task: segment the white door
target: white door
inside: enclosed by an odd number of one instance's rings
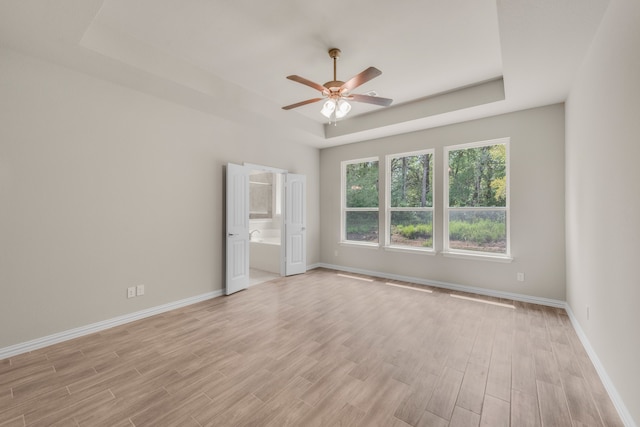
[[[285,250],[286,254],[285,271],[286,276],[304,273],[306,272],[306,177],[303,175],[291,174],[286,174],[285,193]]]
[[[229,295],[248,287],[250,278],[249,271],[249,239],[249,175],[247,169],[243,166],[229,163],[227,166],[226,187],[226,273],[225,295]]]

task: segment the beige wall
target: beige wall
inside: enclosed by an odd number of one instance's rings
[[[559,104],[551,106],[371,141],[323,149],[320,154],[321,204],[321,259],[323,263],[481,288],[494,291],[508,292],[565,301],[564,190],[564,106]],[[511,245],[514,261],[508,264],[483,260],[473,260],[394,252],[382,250],[339,245],[340,215],[340,161],[375,156],[379,156],[382,169],[385,155],[434,147],[436,159],[435,176],[436,183],[434,228],[437,236],[442,236],[442,207],[443,146],[493,139],[510,136],[511,204]],[[516,281],[516,272],[525,272],[525,283]],[[436,250],[443,248],[441,238],[435,238]],[[381,207],[385,195],[381,194]]]
[[[567,102],[566,150],[567,224],[567,302],[636,424],[640,425],[640,308],[640,282],[637,267],[640,256],[640,168],[638,164],[640,157],[640,3],[636,0],[612,0],[588,54],[575,80]],[[587,305],[591,310],[588,320],[586,313]]]
[[[252,123],[236,124],[55,65],[0,48],[0,326],[0,348],[148,308],[221,289],[223,282],[223,165],[229,162],[263,164],[307,175],[308,195],[308,263],[319,262],[318,178],[319,150],[278,140]],[[125,288],[139,284],[146,285],[146,296],[127,300]]]

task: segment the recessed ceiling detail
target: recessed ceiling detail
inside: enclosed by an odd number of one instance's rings
[[[0,2],[0,38],[3,46],[20,51],[227,119],[245,126],[252,124],[296,141],[320,147],[391,135],[565,101],[574,75],[595,33],[610,0],[452,0],[444,2],[404,1],[400,7],[397,3],[329,0],[318,2],[295,0],[212,2],[182,2],[178,0],[57,0],[54,4],[45,0]],[[307,98],[309,89],[281,78],[293,72],[313,82],[326,81],[326,52],[337,45],[347,54],[340,61],[340,75],[355,76],[367,65],[384,71],[384,76],[362,85],[362,94],[372,91],[394,100],[394,107],[381,109],[376,104],[352,103],[351,110],[339,127],[325,127],[326,120],[314,105],[304,105],[289,112],[280,108]]]

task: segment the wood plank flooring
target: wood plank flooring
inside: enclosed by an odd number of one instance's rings
[[[0,426],[419,426],[622,426],[620,421],[564,310],[502,300],[515,309],[450,297],[449,292],[435,289],[430,293],[338,276],[335,271],[317,269],[303,275],[269,281],[228,297],[221,297],[39,350],[0,361]]]

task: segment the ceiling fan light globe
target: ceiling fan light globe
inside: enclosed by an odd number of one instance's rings
[[[326,118],[330,118],[333,113],[336,109],[336,104],[334,100],[330,99],[325,102],[321,111],[321,114],[325,116]]]
[[[348,114],[351,109],[351,105],[346,101],[342,99],[338,101],[336,111],[336,118],[342,118],[344,117]]]

